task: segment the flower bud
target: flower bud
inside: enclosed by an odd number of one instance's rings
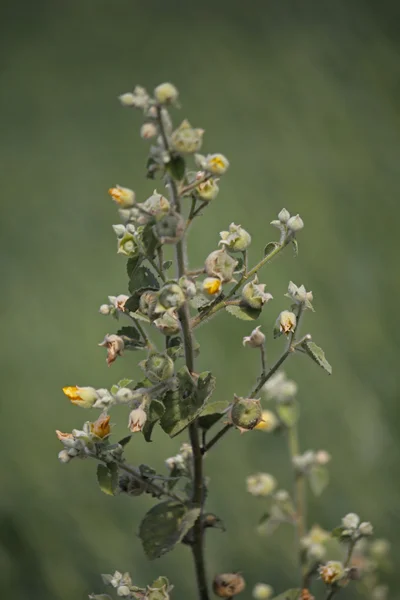
[[[111,310],[109,305],[107,304],[102,304],[99,309],[99,313],[103,315],[109,315]]]
[[[124,348],[124,342],[123,338],[117,335],[113,334],[106,334],[103,341],[99,345],[99,346],[107,348],[107,361],[108,367],[115,361],[118,356],[122,356]]]
[[[265,336],[260,330],[261,326],[257,326],[252,332],[250,336],[247,336],[243,338],[243,346],[248,346],[252,348],[259,348],[265,345]]]
[[[155,313],[160,314],[164,313],[167,309],[177,309],[181,307],[186,300],[184,292],[178,284],[172,283],[170,284],[166,284],[158,293],[157,300],[157,304],[155,308]]]
[[[63,388],[64,394],[70,399],[72,403],[83,408],[91,408],[94,404],[98,398],[97,392],[94,388],[90,387],[68,386]]]
[[[135,192],[131,189],[120,186],[117,183],[116,187],[108,189],[108,192],[116,203],[123,209],[131,208],[135,203]]]
[[[217,196],[219,192],[219,187],[217,183],[218,180],[214,178],[211,178],[207,180],[199,183],[199,184],[196,188],[196,192],[201,199],[208,202],[214,200]]]
[[[68,450],[64,449],[58,453],[58,458],[61,463],[66,464],[72,460],[72,457],[68,454]]]
[[[361,535],[366,537],[369,536],[373,535],[373,527],[371,523],[369,522],[362,522],[359,526],[358,530]]]
[[[122,238],[125,234],[126,233],[126,229],[124,225],[120,224],[116,224],[112,226],[114,231],[118,238]]]
[[[123,237],[118,240],[118,246],[117,253],[122,254],[128,257],[133,257],[137,255],[139,250],[138,246],[136,241],[131,233],[126,232]]]
[[[288,209],[283,208],[278,214],[278,218],[281,224],[286,224],[290,218],[290,213],[286,210]]]
[[[140,297],[139,304],[139,308],[140,312],[147,316],[151,319],[155,316],[154,312],[157,304],[157,292],[153,291],[144,291]]]
[[[233,404],[232,404],[229,415],[231,423],[242,432],[254,429],[261,420],[262,416],[262,411],[259,399],[242,398],[235,395]]]
[[[110,421],[110,415],[102,415],[94,422],[90,424],[90,430],[93,435],[97,437],[102,439],[108,436],[111,432],[111,428],[109,423]]]
[[[143,427],[147,420],[147,413],[141,405],[130,412],[129,419],[128,427],[133,433],[142,431]]]
[[[245,587],[245,581],[243,577],[239,574],[235,573],[229,573],[225,574],[221,574],[214,577],[213,584],[213,590],[215,594],[219,597],[224,598],[231,598],[236,595],[243,591]]]
[[[277,484],[276,480],[272,475],[265,473],[260,473],[253,475],[249,476],[246,480],[247,488],[248,492],[255,496],[269,496],[275,489]]]
[[[140,131],[140,135],[142,139],[151,139],[151,138],[156,136],[158,131],[156,125],[153,123],[148,122],[143,124]]]
[[[150,381],[155,384],[168,379],[172,377],[174,372],[174,364],[171,358],[165,354],[153,353],[145,360],[140,362],[139,365],[143,370]]]
[[[176,103],[179,94],[177,88],[172,84],[167,82],[157,86],[154,91],[154,96],[158,104],[167,104]]]
[[[115,399],[118,404],[127,404],[133,402],[133,401],[138,399],[138,392],[129,388],[123,387],[118,389],[114,395]]]
[[[125,585],[122,585],[117,588],[117,595],[121,597],[129,597],[131,596],[129,587]]]
[[[338,561],[330,561],[325,564],[320,566],[319,571],[320,576],[323,582],[327,585],[331,585],[336,582],[340,580],[343,576],[345,572],[344,568],[342,563]]]
[[[265,293],[266,284],[259,284],[257,275],[255,275],[254,279],[243,287],[241,295],[242,301],[244,304],[251,308],[260,310],[263,306],[266,303],[274,297],[269,293]]]
[[[135,95],[132,93],[124,93],[119,96],[119,99],[123,107],[135,107]]]
[[[331,459],[331,455],[326,451],[324,450],[320,450],[316,453],[315,458],[315,460],[317,464],[323,466],[329,463]]]
[[[217,154],[212,154],[205,157],[204,168],[207,171],[215,175],[221,175],[225,173],[229,167],[229,162],[227,158],[222,154],[216,153]]]
[[[287,225],[288,229],[294,233],[301,230],[304,226],[304,222],[303,221],[299,215],[295,215],[297,216],[290,217],[288,221],[287,220]]]
[[[152,322],[160,332],[164,335],[169,336],[176,335],[180,330],[180,324],[179,319],[175,310],[170,309],[161,314],[163,315]]]
[[[171,134],[171,144],[172,148],[179,152],[191,154],[197,152],[201,148],[204,131],[203,129],[196,129],[191,126],[188,120],[185,119],[177,129]]]
[[[61,431],[57,430],[56,429],[56,434],[58,439],[63,443],[64,447],[68,448],[72,448],[76,446],[77,445],[77,441],[72,433],[62,433]]]
[[[229,227],[229,231],[224,231],[220,232],[221,242],[220,240],[219,245],[225,246],[229,251],[234,252],[242,252],[246,250],[249,246],[251,242],[251,237],[249,233],[239,225],[236,225],[232,222]]]
[[[185,221],[181,214],[173,212],[165,215],[159,220],[158,220],[153,229],[155,235],[161,244],[177,244],[182,238],[185,231]]]
[[[357,514],[353,513],[349,513],[344,517],[342,519],[342,524],[344,528],[349,529],[355,529],[359,526],[360,520],[359,516]]]
[[[273,412],[268,410],[262,411],[262,416],[260,422],[256,425],[255,429],[262,431],[269,432],[267,433],[274,431],[278,427],[279,421],[277,417]]]
[[[269,585],[264,583],[258,583],[254,586],[252,594],[254,599],[257,600],[270,600],[268,599],[272,597],[273,592],[273,588]]]
[[[208,277],[203,280],[202,285],[202,290],[206,295],[215,296],[216,294],[220,294],[222,290],[222,284],[220,279],[218,278],[212,277]]]
[[[207,258],[205,262],[205,268],[206,274],[210,277],[215,277],[220,279],[223,284],[232,281],[233,274],[238,262],[229,255],[224,248],[223,249],[212,252]]]
[[[182,276],[179,280],[179,285],[184,293],[186,298],[192,299],[195,296],[197,292],[195,281],[186,276]]]
[[[293,312],[287,311],[282,311],[279,315],[276,322],[274,329],[274,337],[277,337],[282,334],[288,335],[289,333],[293,333],[295,330],[297,321],[296,316]]]
[[[166,198],[154,190],[153,194],[143,203],[136,205],[143,211],[139,219],[138,217],[138,224],[146,224],[153,216],[156,220],[160,220],[164,216],[169,213],[170,209],[170,204],[167,198]]]
[[[302,304],[304,308],[312,309],[310,310],[314,311],[313,307],[311,303],[313,299],[313,295],[311,291],[307,292],[303,284],[299,287],[290,280],[288,288],[288,292],[284,295],[294,301],[297,304]]]

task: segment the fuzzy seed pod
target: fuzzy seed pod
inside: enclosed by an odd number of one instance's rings
[[[184,303],[186,299],[183,291],[179,285],[175,283],[170,283],[172,284],[167,284],[159,291],[158,296],[157,304],[155,308],[155,314],[162,314],[170,309],[177,309],[181,307]]]
[[[262,419],[262,410],[259,399],[241,398],[236,395],[229,414],[231,423],[243,433],[244,432],[254,429]]]
[[[205,262],[205,268],[206,274],[210,277],[215,277],[220,279],[223,284],[232,281],[234,271],[238,263],[238,262],[230,256],[224,248],[223,249],[212,252],[207,258]]]
[[[144,371],[148,379],[155,384],[168,379],[174,374],[174,364],[171,358],[164,354],[153,353],[145,360],[140,362],[139,365]]]
[[[185,220],[179,213],[172,212],[162,217],[155,225],[153,229],[155,235],[161,244],[176,244],[182,239],[185,229]]]
[[[228,573],[215,576],[213,583],[213,590],[215,594],[219,597],[224,598],[230,598],[237,595],[244,590],[245,586],[245,581],[243,577],[239,574],[235,573]]]

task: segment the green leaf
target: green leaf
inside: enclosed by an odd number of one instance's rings
[[[184,356],[184,351],[181,339],[178,335],[169,339],[168,343],[168,347],[166,352],[168,356],[174,360],[174,361]]]
[[[315,496],[320,496],[329,483],[329,472],[327,468],[323,466],[316,465],[312,467],[310,471],[308,476],[311,489]]]
[[[181,155],[175,154],[171,159],[167,165],[166,165],[168,170],[174,179],[180,181],[184,178],[186,165],[185,166],[185,161]]]
[[[100,488],[105,494],[110,495],[115,495],[118,485],[118,468],[115,463],[111,463],[107,465],[102,464],[98,464],[97,469],[97,477]]]
[[[306,339],[302,344],[302,346],[308,355],[321,367],[330,374],[332,374],[332,368],[326,358],[323,350],[313,342]]]
[[[176,544],[180,542],[185,535],[191,528],[194,524],[199,516],[200,512],[200,508],[190,508],[182,504],[170,500],[153,506],[148,512],[141,523],[139,531],[139,536],[142,542],[145,553],[150,560],[156,559],[173,549]]]
[[[177,374],[178,383],[179,383],[178,389],[167,392],[163,399],[166,410],[160,422],[162,429],[172,437],[176,436],[192,422],[200,413],[204,404],[212,392],[215,386],[215,379],[209,372],[201,373],[196,383],[185,366],[180,369]]]
[[[124,388],[130,385],[133,381],[133,380],[126,378],[122,379],[118,382],[118,387],[120,388]]]
[[[131,278],[136,269],[139,267],[142,261],[142,256],[138,256],[132,257],[128,259],[126,267],[127,273],[129,278]]]
[[[346,529],[342,526],[341,526],[334,528],[331,532],[331,536],[334,538],[341,538],[343,533],[345,530]]]
[[[280,244],[276,242],[270,242],[265,246],[264,251],[264,257],[270,254],[276,249],[280,246]]]
[[[126,350],[144,349],[145,344],[141,337],[139,331],[133,326],[125,326],[120,329],[116,334],[123,338]]]
[[[90,594],[89,597],[90,600],[112,600],[111,596],[110,596],[107,594]]]
[[[118,444],[123,447],[127,445],[131,440],[132,439],[132,435],[129,435],[125,437],[118,441]]]
[[[200,427],[206,431],[212,427],[226,412],[226,410],[229,405],[229,403],[225,401],[215,401],[206,404],[204,408],[201,412],[198,422]]]
[[[138,290],[142,288],[152,288],[159,289],[159,285],[158,281],[154,275],[151,270],[146,267],[141,266],[136,268],[131,277],[129,283],[129,291],[132,295]]]
[[[261,313],[261,309],[255,309],[248,307],[242,306],[230,305],[226,307],[226,311],[235,316],[236,318],[247,321],[252,321],[258,318]]]
[[[294,250],[294,256],[297,257],[298,255],[298,243],[296,239],[294,239],[293,238],[292,243]]]
[[[298,401],[294,400],[289,403],[277,403],[276,410],[278,415],[283,424],[290,428],[298,421],[300,413],[300,405]]]
[[[173,262],[174,261],[168,260],[166,261],[164,261],[162,267],[164,271],[166,271],[172,266]]]
[[[155,252],[159,244],[159,240],[155,236],[153,230],[153,225],[149,223],[149,224],[145,225],[141,233],[141,239],[145,252],[146,256],[151,259],[155,256]]]
[[[157,172],[160,168],[159,164],[158,163],[154,158],[150,157],[149,157],[146,163],[146,177],[149,179],[154,179]]]
[[[278,594],[280,595],[274,597],[273,600],[298,600],[300,597],[301,593],[301,589],[299,588],[293,588],[287,590],[281,594]]]
[[[144,437],[147,442],[151,442],[151,435],[154,427],[156,423],[160,420],[163,415],[165,411],[165,406],[161,401],[154,398],[151,403],[148,409],[147,419],[143,428],[142,432]]]

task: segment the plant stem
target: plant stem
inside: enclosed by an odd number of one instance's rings
[[[261,377],[264,376],[267,370],[266,365],[266,351],[264,343],[260,348],[261,358],[261,362],[262,370]]]
[[[203,457],[200,444],[198,424],[197,419],[189,425],[189,436],[193,454],[193,493],[192,502],[202,510],[204,501],[203,476]],[[202,513],[193,526],[193,543],[191,547],[195,566],[199,600],[209,600],[207,580],[205,567],[203,537]],[[186,365],[189,373],[194,373],[194,360],[193,343],[188,303],[186,301],[178,312],[181,326]],[[185,240],[183,239],[176,244],[175,251],[178,278],[185,276],[186,264]],[[181,201],[175,181],[171,175],[167,175],[167,180],[170,191],[171,201],[177,213],[181,214]],[[169,152],[169,146],[162,120],[161,107],[157,106],[158,126],[165,150]]]
[[[301,574],[302,581],[306,575],[303,571],[301,547],[300,545],[301,539],[306,535],[305,496],[305,481],[304,474],[296,472],[293,465],[293,458],[299,455],[299,449],[298,428],[296,423],[288,429],[288,444],[292,468],[294,472],[294,500],[296,515],[295,519],[296,533],[296,544],[300,570]]]
[[[181,187],[180,194],[181,196],[194,189],[199,185],[209,180],[212,176],[212,174],[208,174],[206,175],[200,179],[196,180],[182,188]]]

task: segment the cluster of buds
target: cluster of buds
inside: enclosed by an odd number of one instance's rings
[[[251,242],[251,237],[249,233],[239,225],[235,225],[234,223],[231,223],[228,231],[224,231],[220,232],[221,241],[218,244],[226,248],[231,252],[244,252],[250,246]]]
[[[124,573],[117,571],[113,575],[109,574],[103,574],[102,578],[105,585],[110,586],[115,589],[118,597],[131,599],[152,600],[169,600],[171,591],[173,587],[169,582],[167,578],[162,576],[157,579],[150,585],[144,588],[134,585],[131,577],[128,572]],[[93,594],[88,597],[94,600],[103,596]],[[104,597],[109,597],[104,595]]]
[[[294,238],[296,233],[301,230],[304,226],[304,222],[299,215],[291,216],[288,210],[284,208],[278,213],[278,219],[271,222],[271,224],[279,229],[281,233],[281,238],[280,243],[284,243],[286,240]]]
[[[313,467],[320,466],[324,466],[330,462],[331,458],[330,454],[324,450],[315,451],[309,450],[300,455],[293,456],[292,462],[295,469],[298,473],[308,473]]]
[[[71,433],[66,433],[56,430],[57,437],[64,447],[59,453],[58,457],[61,463],[68,463],[71,459],[76,457],[85,458],[87,454],[95,445],[106,441],[111,432],[110,420],[110,416],[103,414],[94,422],[86,422],[81,430],[74,429]]]
[[[284,295],[289,298],[293,301],[295,305],[300,305],[304,309],[309,309],[314,311],[312,304],[313,297],[313,293],[311,291],[307,292],[303,284],[299,287],[290,280],[287,294]]]
[[[353,513],[348,513],[342,520],[342,524],[340,528],[340,538],[346,538],[351,540],[356,541],[364,537],[370,537],[373,533],[373,525],[369,522],[361,522],[360,518],[357,514]]]

